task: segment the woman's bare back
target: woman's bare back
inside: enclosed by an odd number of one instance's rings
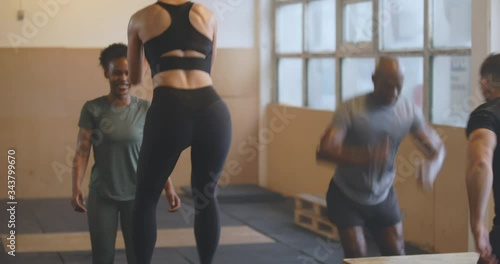
[[[170,27],[172,20],[170,14],[163,8],[157,4],[153,4],[141,10],[134,15],[133,23],[136,23],[137,32],[138,36],[143,44],[150,40],[166,31]],[[185,89],[193,89],[212,85],[212,79],[209,73],[199,70],[182,70],[169,70],[161,72],[155,75],[153,79],[153,83],[154,87],[163,86],[168,86]],[[217,30],[216,19],[212,12],[207,8],[199,4],[194,3],[189,13],[189,20],[192,26],[200,33],[213,42],[213,49],[212,62],[215,57],[216,43],[215,44]],[[205,58],[205,55],[197,51],[191,50],[181,50],[179,49],[166,52],[161,56],[194,57]],[[172,5],[181,5],[188,1],[165,0],[160,2]]]

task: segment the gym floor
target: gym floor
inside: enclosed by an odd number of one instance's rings
[[[226,188],[225,193],[219,193],[221,209],[222,232],[221,241],[214,263],[263,264],[279,263],[314,264],[326,263],[331,264],[342,263],[343,253],[339,242],[327,239],[295,225],[293,221],[294,199],[270,195],[267,190],[257,190],[268,195],[268,199],[256,199],[256,187],[252,187],[254,196],[238,193],[238,189]],[[92,263],[85,215],[77,213],[71,210],[68,199],[42,199],[38,200],[19,200],[16,212],[16,229],[18,240],[23,236],[25,241],[17,242],[16,257],[8,255],[3,244],[0,256],[0,263],[13,264],[29,263],[48,264]],[[192,223],[193,215],[193,204],[191,199],[181,195],[183,210],[176,213],[168,213],[166,199],[162,196],[158,206],[158,229],[164,233],[159,236],[152,263],[187,264],[198,264],[196,248],[193,243]],[[115,264],[127,263],[124,249],[117,249],[115,257]],[[407,244],[407,255],[428,253]],[[370,238],[368,238],[370,256],[378,256],[377,250]],[[7,219],[7,210],[0,210],[0,219]],[[5,234],[8,225],[1,225],[0,234]],[[180,231],[177,236],[168,236],[169,231]],[[2,236],[2,244],[7,240]],[[4,206],[7,201],[0,201]]]

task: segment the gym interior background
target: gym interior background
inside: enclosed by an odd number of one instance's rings
[[[481,61],[491,52],[500,51],[500,0],[420,0],[402,1],[380,0],[198,0],[214,10],[219,20],[218,55],[214,71],[215,87],[229,106],[232,116],[234,134],[226,168],[221,179],[223,184],[254,184],[290,197],[300,193],[325,193],[333,171],[331,167],[319,166],[315,160],[315,151],[320,136],[331,117],[336,103],[371,89],[370,77],[377,55],[392,54],[401,57],[407,73],[404,94],[422,106],[427,118],[443,137],[448,154],[434,189],[428,193],[421,192],[414,181],[414,165],[415,155],[410,137],[402,143],[397,160],[398,175],[395,184],[401,207],[405,214],[404,231],[406,240],[434,252],[453,252],[474,251],[468,224],[468,208],[465,187],[465,138],[464,125],[470,111],[482,101],[478,88],[478,71]],[[154,1],[130,1],[23,0],[3,0],[0,12],[0,79],[4,96],[0,97],[0,149],[5,152],[12,147],[16,148],[17,176],[16,190],[18,199],[70,198],[71,192],[71,161],[76,142],[78,116],[84,102],[108,92],[108,86],[98,63],[99,51],[113,42],[126,42],[126,31],[128,20],[133,12]],[[185,150],[172,176],[175,186],[188,186],[190,179],[189,150]],[[7,199],[7,161],[5,157],[0,164],[0,199]],[[132,88],[132,95],[150,100],[152,95],[151,82]]]

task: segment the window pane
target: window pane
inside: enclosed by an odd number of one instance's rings
[[[432,0],[433,14],[433,47],[471,47],[471,0]]]
[[[309,2],[307,6],[306,21],[307,47],[305,48],[309,51],[313,51],[317,52],[322,51],[335,51],[336,41],[336,24],[335,1],[327,0],[317,1]]]
[[[342,61],[342,72],[341,76],[342,84],[342,100],[344,101],[353,97],[373,91],[373,83],[371,78],[374,71],[375,65],[375,58],[347,58]]]
[[[279,60],[278,67],[278,102],[284,104],[301,107],[303,106],[302,79],[302,59],[298,58],[285,58]]]
[[[379,29],[381,33],[381,49],[387,50],[402,49],[412,49],[423,48],[424,36],[424,4],[423,0],[382,0],[381,2],[379,24]]]
[[[308,63],[308,107],[316,109],[331,110],[335,109],[335,59],[325,58],[327,59],[310,59]]]
[[[372,7],[372,1],[368,2],[364,2],[345,5],[344,14],[344,30],[343,34],[344,38],[344,42],[368,42],[372,41],[372,27],[373,23],[372,18],[373,14]]]
[[[277,9],[276,20],[276,46],[277,52],[282,53],[294,53],[302,52],[302,3],[296,3],[281,6]]]
[[[423,107],[423,82],[424,76],[423,61],[423,57],[399,57],[399,61],[404,74],[404,82],[401,93],[403,97],[407,98],[415,104],[421,108]]]
[[[470,92],[470,56],[440,56],[433,59],[432,101],[432,122],[438,124],[465,127],[471,109],[469,104]]]

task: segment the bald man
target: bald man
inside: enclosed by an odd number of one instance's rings
[[[359,96],[344,102],[336,109],[333,119],[321,139],[316,159],[337,164],[335,174],[330,183],[327,195],[327,207],[330,220],[337,226],[344,251],[344,258],[366,257],[367,249],[364,233],[365,226],[370,230],[383,256],[405,255],[405,250],[399,205],[393,186],[395,175],[395,157],[401,141],[410,131],[427,160],[435,160],[443,144],[431,140],[428,127],[425,122],[421,110],[400,96],[403,83],[403,76],[397,59],[383,56],[378,62],[375,72],[372,77],[374,88],[373,92]]]

